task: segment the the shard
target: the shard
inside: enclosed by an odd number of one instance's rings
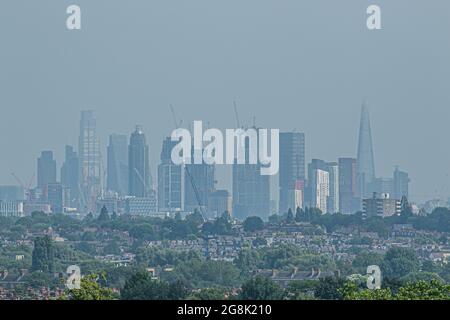
[[[375,172],[374,157],[371,132],[369,112],[367,107],[364,103],[361,110],[360,128],[359,133],[359,138],[357,154],[357,176],[359,193],[362,198],[370,196],[371,190],[371,186],[375,178]]]

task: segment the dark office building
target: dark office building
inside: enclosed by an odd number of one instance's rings
[[[126,135],[122,135],[112,134],[109,138],[109,144],[107,150],[107,187],[108,191],[116,192],[120,196],[126,196],[128,193],[128,176],[129,172],[128,163],[128,140]]]
[[[339,158],[339,190],[340,212],[346,214],[351,214],[356,212],[361,209],[361,201],[358,197],[357,182],[357,163],[356,159],[352,158]]]
[[[52,183],[56,183],[56,162],[53,158],[53,151],[43,151],[37,161],[37,188],[44,189],[47,184]]]
[[[70,196],[71,196],[69,205],[76,207],[78,203],[79,193],[79,159],[77,154],[72,146],[65,146],[65,160],[61,168],[61,181],[62,185],[70,190]]]
[[[215,169],[214,165],[210,165],[203,162],[202,164],[194,164],[192,159],[192,164],[185,165],[185,202],[184,211],[193,211],[200,206],[206,211],[209,196],[214,192],[215,182]],[[192,150],[191,157],[194,158],[194,150]]]
[[[279,213],[286,213],[290,209],[295,210],[294,206],[296,202],[295,195],[297,194],[296,189],[300,181],[303,186],[305,179],[305,137],[304,133],[294,132],[288,132],[284,133],[280,133],[280,159],[279,182],[280,193],[279,196]]]
[[[171,155],[172,148],[179,142],[171,140],[170,136],[163,140],[163,144],[160,159],[160,163],[158,167],[158,208],[160,212],[169,212],[184,211],[184,188],[185,178],[184,167],[181,165],[176,165],[172,162]]]
[[[131,196],[146,198],[151,192],[151,186],[149,158],[149,148],[146,142],[146,138],[140,126],[136,126],[136,130],[132,134],[130,140],[128,158],[129,181],[128,188],[128,194]]]

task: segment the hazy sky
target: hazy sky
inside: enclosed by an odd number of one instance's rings
[[[212,127],[232,128],[236,126],[232,104],[233,99],[238,102],[241,121],[251,124],[254,115],[258,125],[266,128],[295,129],[306,132],[307,157],[334,161],[341,156],[355,156],[361,101],[366,98],[370,107],[377,176],[391,176],[395,164],[407,170],[412,178],[411,193],[415,200],[450,195],[450,147],[448,142],[450,110],[450,0],[157,0],[70,0],[1,0],[0,7],[0,102],[1,113],[0,136],[0,184],[15,184],[10,172],[14,172],[24,180],[28,180],[36,169],[36,159],[42,150],[54,150],[59,167],[62,163],[64,144],[77,145],[79,113],[82,109],[95,109],[104,156],[109,133],[131,133],[137,122],[143,126],[150,145],[153,172],[155,173],[163,136],[170,134],[173,124],[168,105],[173,104],[179,117],[186,124],[196,120],[210,121]],[[82,8],[82,31],[68,31],[65,26],[66,6],[77,3]],[[371,4],[381,5],[383,31],[367,31],[365,9]]]

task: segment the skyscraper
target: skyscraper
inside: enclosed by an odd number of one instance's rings
[[[96,119],[94,118],[93,111],[81,111],[79,145],[79,174],[80,176],[79,181],[81,192],[80,196],[82,205],[80,210],[87,212],[94,212],[96,209],[96,198],[100,195],[102,188],[101,161],[100,142],[96,130]]]
[[[357,190],[356,159],[352,158],[339,158],[339,194],[340,212],[344,214],[351,214],[361,210],[361,200],[357,197],[358,193]]]
[[[324,214],[327,213],[328,208],[329,186],[329,172],[319,169],[313,169],[311,183],[311,205],[312,207],[320,209]]]
[[[215,169],[214,165],[210,165],[203,162],[202,164],[194,164],[192,160],[192,163],[185,166],[185,204],[184,209],[187,211],[193,211],[201,205],[206,212],[209,196],[214,192],[215,182]],[[194,150],[192,147],[191,160],[194,156]],[[203,150],[199,151],[203,153]]]
[[[176,165],[172,162],[171,155],[172,148],[179,142],[171,140],[170,136],[164,139],[160,159],[160,163],[158,167],[158,207],[160,212],[169,212],[184,211],[184,194],[185,186],[184,188],[185,179],[184,166],[180,165]]]
[[[280,133],[280,159],[279,182],[280,193],[279,198],[279,212],[284,213],[291,209],[295,211],[294,206],[299,203],[298,200],[304,201],[298,198],[296,202],[296,191],[299,185],[303,185],[305,180],[305,137],[304,133],[294,132],[286,132],[284,133]]]
[[[136,126],[136,130],[131,134],[129,147],[128,148],[128,182],[128,194],[137,197],[146,197],[150,194],[151,190],[150,168],[149,161],[149,148],[146,142],[145,134],[143,132],[141,126]]]
[[[329,175],[329,195],[327,201],[327,213],[337,213],[340,211],[339,200],[339,168],[338,163],[333,162],[326,164],[326,170]]]
[[[64,187],[69,188],[70,192],[70,203],[67,204],[73,206],[78,206],[79,194],[79,160],[77,154],[72,146],[65,146],[65,160],[61,168],[61,182]]]
[[[56,183],[56,162],[53,158],[53,151],[43,151],[37,161],[37,187],[41,189],[45,188],[47,184],[52,183]]]
[[[357,179],[359,195],[362,197],[370,196],[371,192],[371,185],[375,179],[375,171],[374,156],[372,142],[371,129],[370,122],[369,111],[366,105],[364,104],[361,110],[361,114],[359,136],[357,155]]]
[[[409,185],[410,179],[408,173],[403,171],[400,171],[398,167],[396,167],[393,175],[394,193],[393,195],[394,199],[401,200],[404,195],[407,198],[409,198]]]
[[[128,167],[128,139],[126,135],[111,134],[109,138],[109,144],[107,148],[107,189],[117,193],[121,196],[126,196],[128,193],[128,174],[129,176]]]
[[[238,164],[236,158],[232,168],[233,174],[233,189],[232,193],[233,209],[233,216],[242,220],[249,216],[258,216],[264,219],[268,218],[270,211],[270,178],[266,175],[261,175],[261,170],[262,166],[260,163],[254,164],[249,164],[249,152],[251,143],[250,138],[246,137],[245,140],[245,164]]]

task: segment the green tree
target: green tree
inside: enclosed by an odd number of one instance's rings
[[[384,277],[393,278],[400,278],[405,276],[410,273],[419,271],[420,265],[418,258],[413,250],[407,248],[393,247],[387,251],[381,265],[382,272]]]
[[[250,217],[247,217],[244,222],[243,225],[245,233],[246,232],[253,232],[261,230],[264,228],[264,224],[263,220],[260,217],[254,216]]]
[[[54,247],[51,238],[47,236],[42,237],[35,238],[34,244],[34,248],[32,254],[32,271],[53,272],[54,270],[55,261],[54,256]]]
[[[285,293],[283,289],[279,285],[267,278],[258,276],[249,280],[242,285],[242,291],[240,296],[242,300],[280,300],[284,299]]]
[[[91,274],[82,278],[80,282],[80,288],[68,290],[66,298],[70,300],[113,300],[116,298],[113,292],[110,288],[107,288],[100,285],[99,280],[104,277],[96,274]]]
[[[98,221],[109,221],[110,219],[110,217],[107,209],[106,206],[103,206],[100,213],[99,218],[98,216]]]
[[[315,288],[314,293],[314,297],[324,300],[338,300],[342,299],[342,295],[340,290],[343,286],[345,281],[343,279],[334,277],[328,277],[324,278],[321,278]]]
[[[129,279],[126,282],[124,287],[121,291],[121,299],[126,300],[183,300],[187,295],[187,291],[184,285],[179,282],[170,283],[154,279],[152,277],[148,272],[140,272],[135,274]]]

